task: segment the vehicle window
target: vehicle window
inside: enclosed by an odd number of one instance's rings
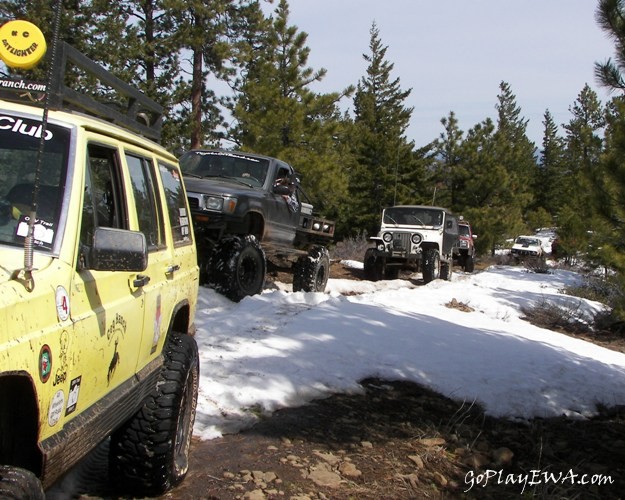
[[[219,177],[239,179],[244,183],[248,183],[256,187],[262,186],[266,179],[269,163],[267,159],[253,157],[241,153],[218,151],[193,151],[185,154],[180,158],[180,164],[183,174],[205,177]]]
[[[69,130],[50,124],[48,126],[40,170],[37,175],[37,160],[40,141],[37,131],[41,125],[38,121],[16,117],[6,114],[0,114],[0,244],[22,245],[28,233],[28,227],[32,206],[34,185],[38,183],[37,208],[37,215],[34,228],[34,248],[41,250],[52,250],[58,229],[59,217],[66,175],[70,138]]]
[[[145,158],[127,154],[126,159],[130,173],[135,202],[135,206],[137,214],[139,226],[139,230],[144,233],[148,246],[148,250],[154,250],[165,245],[164,236],[163,221],[159,216],[158,189],[154,178],[153,163],[149,160]]]
[[[170,165],[159,163],[159,170],[163,185],[172,232],[174,244],[178,244],[191,243],[189,214],[187,212],[186,196],[185,195],[182,181],[177,169]]]
[[[128,223],[123,201],[123,191],[120,178],[119,161],[116,149],[94,144],[89,144],[87,152],[87,164],[80,235],[80,242],[79,269],[88,267],[89,250],[92,244],[95,227],[108,227],[124,229],[128,229]]]

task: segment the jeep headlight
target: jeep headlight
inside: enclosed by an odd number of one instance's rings
[[[422,240],[423,239],[421,234],[417,233],[413,233],[415,234],[412,234],[411,239],[412,243],[416,245],[420,244]]]
[[[387,232],[383,234],[382,238],[384,242],[388,243],[392,241],[393,237],[392,233],[388,232]]]

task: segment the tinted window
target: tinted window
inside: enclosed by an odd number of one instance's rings
[[[155,249],[165,244],[164,238],[163,223],[159,216],[158,192],[154,178],[154,174],[151,161],[145,158],[130,155],[126,155],[126,159],[130,173],[134,196],[137,215],[139,226],[139,230],[145,234],[146,239],[149,249]]]

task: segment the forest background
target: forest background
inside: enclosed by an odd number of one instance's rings
[[[557,227],[560,254],[571,261],[581,257],[593,267],[615,272],[604,274],[622,290],[625,277],[625,72],[625,0],[598,0],[595,20],[615,44],[615,58],[594,63],[597,84],[612,91],[606,104],[587,83],[570,106],[570,120],[562,125],[564,136],[548,109],[543,113],[543,142],[538,145],[527,139],[527,124],[510,84],[502,79],[496,99],[496,119],[487,118],[463,132],[453,111],[439,121],[443,132],[426,145],[416,145],[406,134],[414,108],[404,104],[412,89],[403,88],[375,23],[371,24],[365,74],[351,86],[328,93],[315,93],[311,87],[326,76],[326,69],[308,67],[307,34],[291,24],[288,0],[103,0],[0,0],[0,19],[26,19],[40,27],[51,45],[58,24],[58,36],[119,77],[137,87],[165,108],[162,144],[177,155],[193,147],[219,147],[272,155],[290,163],[302,174],[305,190],[319,212],[337,222],[336,240],[377,233],[381,209],[398,204],[430,204],[447,207],[472,223],[479,255],[492,254],[512,237],[543,227]],[[117,99],[109,90],[76,73],[73,84],[102,98]],[[625,295],[618,292],[616,314],[623,319]],[[20,72],[3,67],[4,77],[23,77]],[[351,99],[351,113],[340,104]]]

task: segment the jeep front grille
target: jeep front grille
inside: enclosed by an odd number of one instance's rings
[[[410,239],[411,234],[402,232],[403,233],[393,233],[393,238],[390,244],[391,252],[394,253],[409,254],[411,246]]]

